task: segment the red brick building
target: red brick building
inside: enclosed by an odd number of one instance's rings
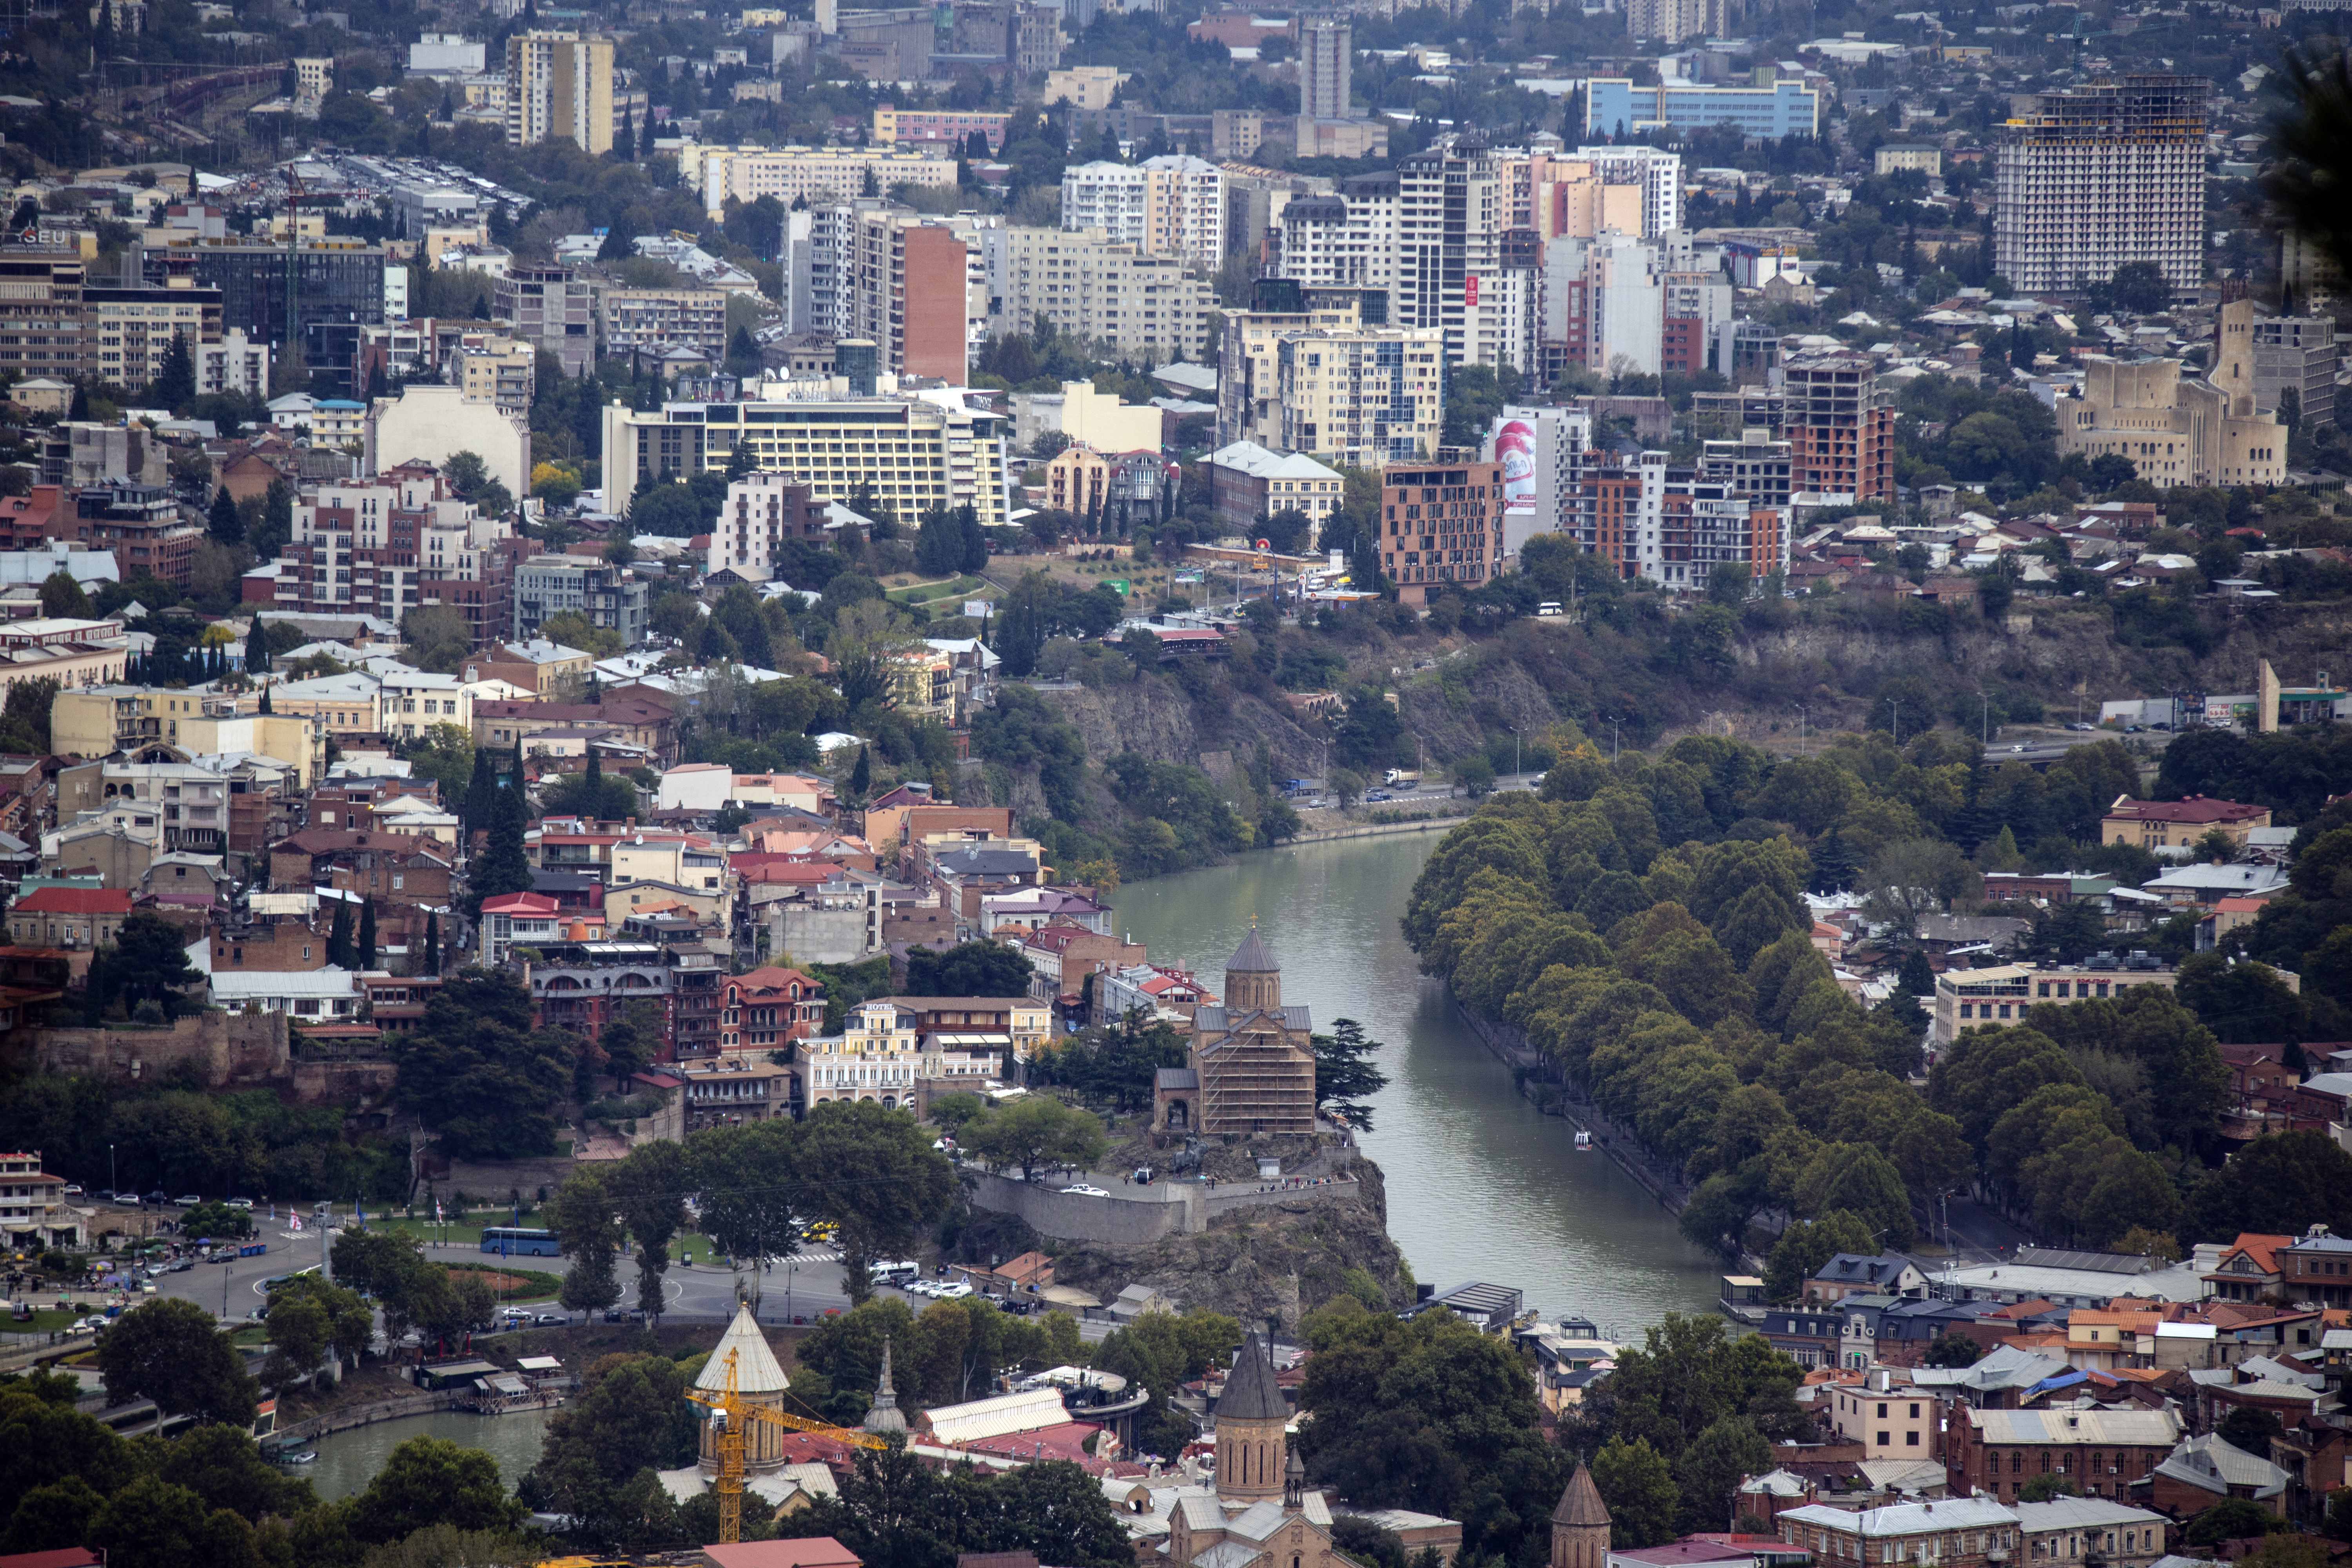
[[[1984,1410],[1958,1406],[1945,1442],[1949,1487],[1956,1495],[1971,1495],[1979,1489],[2011,1503],[2018,1500],[2020,1489],[2038,1475],[2057,1475],[2073,1480],[2085,1495],[2122,1500],[2130,1485],[2151,1474],[2172,1450],[2182,1434],[2179,1419],[2168,1410],[2137,1411],[2052,1409]]]
[[[1465,460],[1465,454],[1441,452],[1435,464],[1392,465],[1382,471],[1381,571],[1399,585],[1400,600],[1412,605],[1431,603],[1450,586],[1468,594],[1504,571],[1502,464]]]

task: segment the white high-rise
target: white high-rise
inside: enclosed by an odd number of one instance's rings
[[[1137,166],[1100,161],[1066,167],[1063,179],[1062,226],[1072,231],[1100,228],[1112,242],[1132,245],[1144,254],[1176,257],[1211,269],[1222,263],[1225,247],[1225,175],[1217,165],[1190,155],[1171,154],[1150,159]]]
[[[1345,21],[1316,21],[1304,24],[1300,30],[1300,115],[1310,120],[1342,120],[1350,118],[1351,26]]]
[[[1389,320],[1394,320],[1399,239],[1399,178],[1391,172],[1342,179],[1337,194],[1292,196],[1280,216],[1280,245],[1275,275],[1309,286],[1374,289],[1390,295]]]
[[[1642,237],[1654,239],[1680,229],[1683,225],[1681,161],[1679,153],[1643,145],[1579,147],[1573,158],[1592,163],[1606,184],[1636,184],[1642,190]]]
[[[1475,363],[1475,332],[1467,318],[1483,279],[1498,270],[1507,193],[1494,156],[1483,148],[1442,143],[1403,159],[1397,167],[1400,184],[1395,321],[1400,325],[1440,328],[1444,334],[1448,364]]]
[[[1996,153],[1995,268],[2021,293],[2051,293],[2107,280],[2125,263],[2154,262],[2177,293],[2194,289],[2202,279],[2206,130],[2210,83],[2204,78],[2136,74],[2041,96],[2033,111],[2011,122]]]

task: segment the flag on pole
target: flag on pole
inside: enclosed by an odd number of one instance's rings
[[[299,1214],[289,1214],[290,1231],[298,1234],[304,1228]]]
[[[445,1218],[442,1202],[436,1199],[435,1206],[435,1217],[436,1223],[442,1223]]]

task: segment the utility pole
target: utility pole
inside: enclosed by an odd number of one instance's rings
[[[1978,694],[1980,700],[1980,746],[1989,746],[1989,695],[1980,689]]]

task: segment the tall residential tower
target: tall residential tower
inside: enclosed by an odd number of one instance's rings
[[[2041,294],[2106,281],[2125,263],[2154,262],[2176,293],[2196,289],[2203,270],[2205,147],[2210,82],[2201,77],[2130,75],[2040,96],[2034,110],[2011,122],[1997,153],[1995,268],[2021,294]]]

